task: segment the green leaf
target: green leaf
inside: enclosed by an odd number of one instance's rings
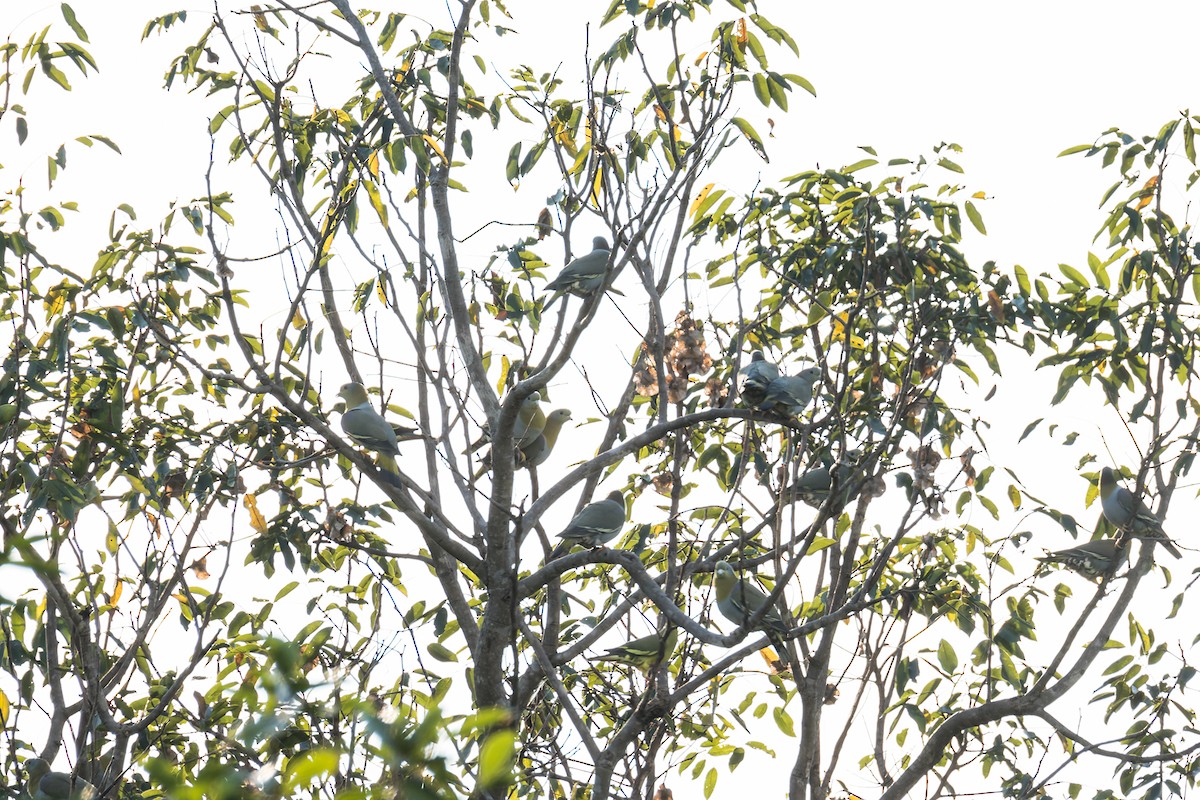
[[[480,748],[479,759],[479,783],[482,789],[510,781],[516,753],[515,748],[516,735],[513,730],[506,728],[491,733],[484,741]]]
[[[78,21],[74,11],[69,4],[62,3],[60,7],[62,13],[65,20],[75,34],[84,42],[90,42],[86,31]]]
[[[1059,267],[1061,272],[1071,281],[1077,284],[1081,287],[1086,288],[1091,285],[1082,273],[1070,266],[1065,264],[1060,264]]]
[[[940,664],[943,670],[949,674],[953,674],[956,670],[958,666],[958,658],[953,648],[947,640],[943,639],[938,646],[937,655]]]
[[[977,230],[984,235],[988,234],[981,215],[974,204],[968,200],[965,204],[965,208],[968,219]]]
[[[710,768],[705,777],[703,790],[706,800],[712,796],[716,786],[718,778],[718,774],[716,768]]]
[[[1027,271],[1019,265],[1015,265],[1014,270],[1020,292],[1022,296],[1028,298],[1031,294],[1031,283]]]
[[[285,796],[291,796],[316,782],[337,772],[339,756],[336,751],[326,748],[301,751],[287,760],[283,776],[282,787]]]
[[[769,162],[763,141],[752,125],[744,119],[739,117],[734,117],[731,122],[747,139],[757,154],[765,161]]]
[[[817,93],[812,83],[800,75],[788,73],[782,76],[792,83],[802,88],[815,98]]]
[[[780,730],[786,735],[790,737],[795,737],[794,723],[789,714],[781,707],[775,707],[773,710],[773,716],[776,723]]]
[[[437,642],[432,642],[428,645],[427,649],[431,656],[439,661],[446,662],[458,662],[457,655],[452,651],[443,645]]]
[[[763,106],[770,106],[771,102],[770,90],[769,90],[767,77],[763,73],[758,73],[753,76],[752,81],[755,94]]]
[[[876,159],[864,159],[842,168],[841,172],[848,175],[862,169],[870,167],[879,163]]]
[[[506,178],[510,184],[515,182],[519,176],[520,164],[521,143],[517,142],[510,150],[506,166]]]

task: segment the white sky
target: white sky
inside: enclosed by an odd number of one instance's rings
[[[778,2],[761,3],[759,11],[791,33],[801,48],[797,63],[774,50],[771,68],[801,74],[817,88],[818,98],[793,92],[788,116],[748,98],[737,110],[766,135],[768,116],[777,123],[767,166],[740,144],[743,172],[729,173],[731,189],[746,190],[756,170],[767,179],[814,167],[837,167],[865,156],[856,146],[873,145],[881,159],[918,156],[940,141],[957,142],[966,151],[953,158],[967,170],[962,182],[989,195],[981,207],[990,235],[967,234],[965,249],[972,263],[1022,264],[1032,273],[1054,271],[1059,261],[1081,266],[1102,219],[1096,203],[1117,175],[1080,156],[1055,158],[1062,149],[1092,140],[1113,125],[1134,135],[1153,134],[1180,111],[1196,104],[1195,32],[1200,29],[1200,4],[1192,2],[911,2]],[[35,196],[44,189],[45,157],[64,139],[89,132],[110,135],[121,145],[125,157],[73,150],[53,196],[80,200],[96,231],[107,227],[109,207],[131,201],[146,224],[159,217],[166,202],[201,195],[208,143],[202,110],[183,91],[159,92],[168,57],[192,38],[208,6],[198,4],[185,32],[138,43],[146,18],[182,7],[157,0],[83,0],[72,4],[91,36],[89,48],[100,64],[101,74],[86,81],[67,71],[76,90],[68,95],[44,88],[38,96],[54,102],[55,122],[47,106],[30,104],[35,146],[15,150],[11,129],[0,132],[0,156],[6,187],[21,173]],[[511,51],[544,70],[580,62],[583,23],[598,16],[607,3],[513,1],[508,4],[516,19],[512,50],[495,55],[500,68]],[[1102,452],[1104,444],[1094,435],[1069,452],[1043,451],[1036,454],[1051,500],[1091,526],[1097,509],[1083,509],[1084,481],[1056,479],[1085,451]],[[69,39],[55,4],[9,5],[0,14],[0,26],[19,43],[51,22]],[[501,203],[528,206],[514,215],[523,222],[534,218],[544,199],[535,192],[528,196],[474,197],[482,211]],[[996,401],[1029,403],[1028,376],[1014,368]],[[399,4],[435,20],[445,19],[444,4]],[[997,426],[1020,427],[1037,415],[1024,406],[1018,420],[996,419]],[[1074,424],[1088,426],[1088,412],[1058,412]],[[718,796],[733,796],[731,779],[718,785]],[[1051,393],[1038,380],[1036,392],[1047,402]],[[756,768],[749,759],[735,776]],[[1177,187],[1167,186],[1169,197],[1183,194]],[[701,18],[696,30],[712,27]],[[790,769],[787,746],[780,749]],[[460,235],[476,226],[459,225]]]

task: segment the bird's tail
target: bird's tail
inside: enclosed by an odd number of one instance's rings
[[[543,306],[541,310],[541,314],[544,315],[557,300],[562,296],[562,292],[556,292]]]
[[[1173,557],[1177,559],[1181,558],[1181,553],[1172,541],[1164,534],[1162,538],[1154,540],[1161,544]]]
[[[552,560],[567,554],[571,549],[574,544],[571,540],[563,539],[553,548],[546,561]]]
[[[377,463],[385,479],[390,483],[397,487],[402,487],[403,485],[400,479],[400,471],[394,457],[384,453],[377,454]]]

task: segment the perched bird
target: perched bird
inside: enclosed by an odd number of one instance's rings
[[[668,661],[676,649],[678,638],[678,628],[671,627],[664,638],[659,632],[639,638],[607,650],[605,654],[597,657],[593,661],[622,663],[636,667],[644,673],[648,673],[655,664]]]
[[[518,410],[513,429],[513,441],[519,447],[524,447],[532,443],[542,432],[546,423],[546,417],[540,405],[541,397],[540,392],[534,392],[523,400]],[[471,444],[466,452],[470,453],[476,451],[491,440],[491,424],[485,421],[481,437]]]
[[[31,758],[24,763],[28,776],[27,789],[31,800],[92,800],[98,796],[96,788],[88,781],[62,772],[51,771],[48,763],[40,758]]]
[[[852,461],[844,457],[838,461],[832,472],[828,463],[804,472],[780,495],[789,503],[798,500],[815,509],[820,509],[831,494],[836,480],[838,495],[830,511],[837,514],[856,497],[862,488],[861,480],[858,486],[853,486],[855,465]]]
[[[516,467],[520,468],[531,469],[545,462],[554,448],[562,427],[571,416],[570,409],[558,409],[545,416],[545,422],[540,432],[528,444],[519,446],[515,450]],[[493,461],[492,453],[488,452],[480,459],[480,466],[473,476],[476,480],[491,469]]]
[[[732,566],[728,562],[718,561],[714,573],[714,583],[718,608],[724,616],[738,626],[743,626],[766,604],[768,597],[761,589],[746,579],[739,579]],[[777,608],[771,606],[754,628],[770,634],[785,635],[788,628]],[[775,642],[777,646],[782,648],[782,642]]]
[[[565,293],[584,296],[594,291],[603,284],[608,268],[611,253],[607,240],[603,237],[598,236],[593,238],[593,250],[567,264],[555,279],[548,284],[546,290],[556,292],[543,306],[542,313],[548,311],[552,304]]]
[[[738,374],[742,376],[740,391],[745,403],[751,406],[758,407],[764,402],[768,385],[774,380],[780,376],[779,369],[775,364],[765,359],[764,353],[760,350],[756,350],[752,354],[750,363],[742,367]]]
[[[1112,538],[1101,538],[1073,547],[1048,553],[1036,559],[1046,564],[1059,563],[1091,580],[1098,580],[1109,574],[1128,555],[1124,543]]]
[[[372,406],[363,385],[355,382],[343,384],[338,393],[345,401],[346,407],[340,422],[342,430],[356,443],[377,453],[377,463],[382,470],[392,478],[392,482],[399,485],[399,469],[394,457],[399,454],[397,433],[393,428]]]
[[[811,401],[813,386],[821,378],[821,369],[815,366],[805,369],[795,376],[781,376],[769,381],[763,399],[759,406],[763,410],[775,409],[784,413],[791,418],[801,414]]]
[[[522,401],[515,420],[513,430],[514,441],[518,447],[525,447],[532,443],[538,436],[542,434],[547,422],[547,418],[540,405],[541,396],[540,392],[534,392]]]
[[[1103,515],[1111,523],[1120,530],[1132,536],[1155,541],[1162,544],[1167,551],[1176,558],[1180,558],[1181,554],[1165,533],[1160,519],[1128,490],[1118,484],[1114,470],[1108,467],[1103,467],[1100,477],[1100,493]]]
[[[561,408],[553,411],[546,418],[544,428],[534,440],[528,444],[519,448],[519,465],[527,469],[538,466],[546,461],[555,446],[562,427],[571,417],[570,409]]]
[[[604,500],[587,504],[557,536],[562,540],[552,551],[550,558],[555,558],[567,552],[576,545],[594,548],[601,546],[619,535],[624,526],[626,515],[626,510],[623,494],[618,490],[609,493]]]

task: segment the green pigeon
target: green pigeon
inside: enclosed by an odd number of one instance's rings
[[[757,408],[764,402],[768,385],[774,380],[780,376],[779,368],[773,363],[766,359],[762,350],[756,350],[752,354],[750,363],[743,367],[739,372],[741,379],[740,393],[746,404]]]
[[[844,456],[831,471],[829,462],[804,472],[781,494],[789,504],[798,500],[815,509],[820,509],[832,492],[835,478],[839,488],[838,495],[831,510],[835,514],[839,514],[843,508],[856,498],[862,487],[852,488],[850,485],[854,479],[855,465]]]
[[[1158,542],[1176,559],[1182,555],[1163,530],[1161,520],[1138,498],[1118,483],[1113,469],[1104,466],[1100,476],[1100,493],[1103,516],[1118,529],[1135,537]]]
[[[554,447],[563,426],[571,417],[570,409],[561,408],[553,411],[546,417],[544,428],[536,438],[527,445],[520,447],[519,465],[528,469],[538,466],[547,460]]]
[[[513,425],[513,439],[517,447],[525,447],[533,443],[542,432],[546,424],[546,416],[540,405],[541,397],[540,392],[534,392],[522,401]],[[466,452],[470,453],[475,451],[490,441],[491,435],[491,423],[485,423],[483,427],[483,433],[479,439],[472,443]]]
[[[1036,559],[1046,564],[1059,563],[1091,580],[1098,580],[1109,574],[1122,561],[1128,556],[1124,543],[1112,538],[1101,538],[1073,547],[1048,553]]]
[[[678,628],[671,627],[664,639],[659,632],[635,639],[619,646],[608,649],[604,654],[592,660],[598,662],[611,662],[631,665],[646,673],[657,663],[669,661],[676,649],[678,638]]]
[[[540,433],[528,444],[516,448],[516,464],[518,468],[531,469],[545,462],[549,457],[565,422],[571,418],[570,409],[557,409],[545,416],[545,424]],[[480,466],[472,476],[477,480],[492,468],[492,454],[488,451],[480,460]]]
[[[604,500],[587,504],[557,536],[562,540],[553,550],[550,557],[552,559],[564,554],[575,545],[594,548],[602,546],[619,535],[625,524],[626,512],[624,497],[622,491],[614,491],[609,493]]]
[[[346,407],[340,422],[342,430],[357,444],[377,453],[377,465],[393,478],[392,482],[399,486],[399,469],[394,457],[399,454],[397,433],[389,423],[374,409],[362,384],[355,382],[343,384],[338,393],[345,401]]]
[[[548,284],[546,290],[556,292],[544,305],[542,309],[543,314],[565,293],[584,296],[593,292],[603,284],[607,273],[611,253],[607,240],[603,237],[598,236],[593,238],[593,250],[567,264],[555,279]]]
[[[40,758],[27,759],[24,765],[29,777],[26,787],[31,800],[92,800],[99,796],[96,788],[88,781],[62,772],[51,771],[48,763]]]
[[[718,608],[725,617],[740,627],[745,625],[767,602],[768,596],[757,586],[745,579],[739,579],[731,564],[724,561],[717,561],[714,573],[714,583]],[[770,607],[754,629],[781,636],[787,633],[788,627],[776,607]]]
[[[775,410],[795,418],[804,411],[812,399],[813,386],[821,378],[821,369],[815,366],[805,369],[795,376],[781,376],[773,379],[767,385],[763,400],[758,407],[764,410]]]

